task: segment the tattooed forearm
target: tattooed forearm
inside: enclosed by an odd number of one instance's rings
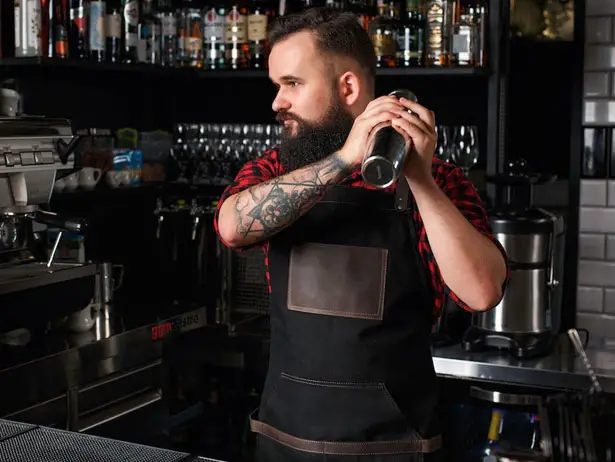
[[[233,220],[234,228],[233,236],[224,236],[226,241],[237,246],[247,245],[269,237],[279,232],[291,224],[310,209],[326,192],[333,185],[339,182],[350,174],[347,164],[335,153],[320,161],[295,171],[255,186],[233,196],[223,204],[220,215],[220,223],[227,220]]]

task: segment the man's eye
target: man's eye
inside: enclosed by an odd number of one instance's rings
[[[299,84],[295,81],[289,81],[288,84],[289,86],[294,87]]]

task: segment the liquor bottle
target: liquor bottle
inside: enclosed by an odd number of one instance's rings
[[[15,0],[14,5],[15,29],[15,57],[40,57],[43,53],[41,37],[41,29],[42,25],[41,12],[41,4],[40,0]]]
[[[325,6],[334,10],[343,10],[344,8],[344,4],[343,0],[326,0],[325,2]]]
[[[124,48],[122,34],[123,30],[122,25],[123,9],[121,0],[108,0],[107,3],[106,30],[105,37],[106,35],[106,53],[107,61],[115,63],[119,63],[122,62],[122,56]]]
[[[204,28],[203,37],[204,35],[204,44],[205,66],[209,69],[222,69],[226,67],[226,45],[224,41],[225,33],[225,18],[228,11],[222,2],[213,2],[205,11],[203,24]]]
[[[53,9],[52,0],[41,0],[41,41],[43,56],[51,58],[53,57],[53,37],[51,24],[53,17]]]
[[[173,8],[170,0],[159,0],[157,15],[161,25],[161,64],[164,66],[174,66],[177,59],[177,53],[178,31],[177,16]]]
[[[226,56],[227,66],[232,69],[248,68],[249,62],[249,49],[247,33],[247,17],[248,9],[245,3],[236,0],[229,5],[229,10],[225,18],[225,35],[224,39],[226,48]]]
[[[375,50],[378,67],[395,67],[396,63],[396,30],[394,18],[395,14],[394,6],[388,3],[384,0],[377,0],[378,16],[371,23],[369,27],[369,33]]]
[[[138,33],[139,15],[139,4],[138,0],[122,0],[123,24],[123,32],[124,42],[123,59],[125,63],[136,63],[138,60],[138,51],[139,37]]]
[[[0,1],[0,59],[4,57],[5,54],[4,49],[5,43],[5,39],[3,35],[5,34],[5,29],[7,28],[6,24],[8,24],[8,21],[4,22],[3,21],[6,15],[6,11],[4,9],[6,6],[6,1],[4,4]]]
[[[474,65],[477,67],[486,67],[486,42],[487,40],[486,31],[488,19],[487,15],[488,15],[486,3],[482,0],[476,0],[476,4],[469,9],[469,13],[476,28],[475,57],[476,59]]]
[[[423,66],[424,34],[424,20],[420,0],[406,0],[406,16],[401,25],[398,35],[397,63],[398,67],[414,67]]]
[[[86,0],[70,0],[70,18],[69,39],[70,57],[76,59],[88,59],[87,22],[87,5]]]
[[[139,22],[139,61],[150,64],[161,64],[161,23],[155,12],[154,5],[154,0],[143,0],[142,7],[142,15]]]
[[[50,47],[52,50],[52,56],[61,59],[67,59],[69,56],[69,15],[68,0],[51,0],[50,9]]]
[[[203,11],[198,0],[184,0],[183,10],[184,34],[183,38],[184,48],[183,64],[188,67],[199,68],[204,68],[203,45]]]
[[[264,2],[259,0],[252,1],[252,3],[247,20],[247,32],[250,51],[250,67],[256,69],[261,69],[266,67],[266,55],[267,33],[268,23],[271,12],[266,6]]]
[[[105,1],[97,0],[91,0],[89,7],[89,44],[90,58],[97,62],[101,62],[105,61],[106,40],[106,23],[107,9]]]
[[[487,458],[494,456],[492,455],[500,448],[500,439],[503,431],[504,415],[504,411],[499,409],[493,409],[487,437],[487,442],[481,454],[486,458],[482,460],[492,460]]]
[[[42,8],[41,12],[42,20],[42,32],[41,37],[44,56],[51,58],[57,58],[64,59],[68,57],[68,0],[42,0],[41,4]]]
[[[426,8],[426,17],[427,21],[426,30],[426,65],[431,66],[449,66],[451,47],[450,49],[451,30],[455,13],[455,3],[451,0],[428,0]]]
[[[366,31],[369,31],[369,24],[373,21],[376,16],[376,9],[373,0],[347,0],[347,9],[358,17],[360,23]]]

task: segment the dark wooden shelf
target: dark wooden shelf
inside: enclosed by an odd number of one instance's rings
[[[457,76],[489,76],[489,71],[485,68],[463,67],[418,67],[414,68],[381,68],[377,69],[377,76],[448,76],[452,77]]]
[[[47,58],[1,58],[0,63],[0,71],[3,67],[12,68],[36,67],[48,69],[55,68],[63,68],[87,71],[114,72],[140,74],[147,76],[189,77],[198,78],[267,78],[267,70],[250,69],[228,70],[203,70],[184,68],[176,68],[143,64],[130,64],[87,61],[89,60],[67,60]],[[378,76],[487,76],[489,73],[487,69],[466,67],[450,68],[425,67],[421,68],[380,68],[376,71]]]

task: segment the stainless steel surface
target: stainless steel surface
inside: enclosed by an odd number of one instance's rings
[[[473,324],[486,332],[502,334],[536,334],[559,331],[561,321],[562,289],[559,283],[563,278],[565,233],[555,234],[561,227],[562,217],[554,217],[553,234],[536,233],[530,234],[498,233],[496,237],[505,249],[511,263],[511,270],[509,284],[502,300],[493,310],[473,315]]]
[[[473,323],[487,331],[513,333],[538,333],[548,331],[550,327],[550,323],[545,322],[545,308],[549,300],[546,290],[548,273],[548,269],[536,269],[532,270],[511,271],[509,282],[504,300],[494,309],[486,313],[473,313]]]
[[[114,292],[121,287],[123,280],[123,274],[124,270],[122,265],[117,264],[115,265],[110,262],[105,262],[98,264],[98,268],[95,289],[95,303],[100,304],[110,304],[113,300]],[[118,277],[115,278],[114,273],[114,269],[117,269]]]
[[[550,241],[550,235],[546,234],[511,234],[497,233],[493,235],[503,246],[506,250],[509,260],[516,263],[539,263],[548,264],[549,259]]]
[[[458,345],[436,348],[432,352],[434,366],[437,374],[443,377],[474,380],[489,383],[497,383],[562,390],[588,391],[591,383],[581,357],[575,354],[568,340],[564,337],[565,342],[560,340],[550,355],[541,358],[518,360],[508,355],[491,350],[467,353]],[[587,349],[587,355],[594,367],[604,392],[615,393],[615,351],[599,349]]]
[[[107,378],[79,388],[77,392],[77,416],[75,429],[81,432],[87,431],[114,420],[161,400],[162,378],[164,374],[161,360],[157,359],[143,366],[123,372],[112,374]]]
[[[373,147],[371,152],[366,156],[362,163],[361,170],[362,176],[365,182],[377,188],[387,188],[397,180],[404,165],[407,154],[407,144],[402,135],[398,133],[395,129],[389,126],[379,129],[375,134]],[[412,101],[417,102],[417,97],[411,91],[404,89],[398,89],[388,94],[400,99],[405,98]]]
[[[115,305],[111,312],[100,310],[92,330],[78,334],[68,334],[62,331],[51,332],[46,339],[34,337],[32,344],[17,348],[0,348],[0,382],[6,395],[12,400],[0,400],[0,417],[30,423],[52,425],[77,430],[121,413],[130,408],[138,409],[138,399],[130,402],[127,397],[138,398],[145,402],[162,386],[161,360],[166,336],[181,334],[204,327],[206,323],[206,312],[204,308],[190,310],[181,306]]]
[[[0,421],[0,432],[7,431],[11,432],[9,436],[0,440],[0,459],[4,462],[92,462],[96,461],[115,462],[186,462],[198,460],[211,460],[201,458],[185,453],[82,434],[42,427],[30,427],[17,432],[13,422]]]
[[[157,390],[151,390],[129,398],[121,402],[103,410],[91,416],[82,419],[78,429],[79,432],[85,432],[112,421],[130,413],[134,412],[144,407],[162,400],[161,392]]]
[[[74,168],[74,157],[69,157],[69,161],[65,165],[61,160],[56,148],[56,142],[61,141],[67,143],[73,139],[73,135],[70,121],[63,119],[50,119],[41,117],[9,118],[3,116],[0,120],[0,209],[48,203],[52,193],[57,171]]]
[[[33,262],[14,265],[8,265],[0,268],[0,295],[34,288],[42,286],[80,278],[95,275],[96,269],[95,265],[71,263],[53,263],[50,268],[44,262]]]
[[[46,264],[47,269],[50,270],[53,264],[57,250],[63,234],[63,230],[60,230],[57,235],[51,252],[50,253],[48,260]]]
[[[584,348],[577,329],[568,329],[567,333],[577,352],[581,357],[586,368],[591,381],[592,381],[592,385],[589,392],[601,392],[602,388]]]
[[[38,211],[38,205],[27,205],[29,206],[24,206],[6,207],[2,209],[1,214],[3,217],[12,216],[27,214],[32,214]]]
[[[553,448],[551,428],[550,420],[549,418],[547,409],[545,407],[543,402],[538,403],[538,414],[540,419],[541,439],[539,447],[543,447],[543,452],[546,457],[551,458],[553,454]]]
[[[497,391],[484,389],[476,386],[470,387],[470,396],[485,401],[497,404],[503,404],[517,406],[538,406],[542,401],[542,397],[535,395],[520,394],[504,393]]]

